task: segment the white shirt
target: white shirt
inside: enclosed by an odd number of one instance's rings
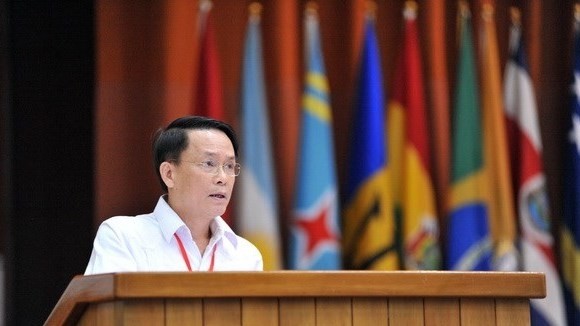
[[[215,217],[210,224],[212,236],[205,252],[201,253],[193,240],[189,229],[168,204],[164,198],[160,197],[153,213],[135,216],[115,216],[104,221],[98,229],[90,259],[84,275],[103,273],[142,271],[152,272],[157,271],[188,271],[187,265],[179,247],[175,234],[181,239],[193,271],[205,271],[209,270],[215,246],[214,266],[213,271],[263,271],[263,262],[261,254],[255,246],[245,239],[236,235],[220,216]]]

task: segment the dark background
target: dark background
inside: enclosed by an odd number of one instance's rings
[[[64,1],[1,1],[1,83],[0,96],[2,106],[0,120],[1,130],[2,178],[1,203],[2,215],[7,217],[1,225],[2,249],[6,256],[6,325],[42,325],[71,278],[82,270],[87,261],[91,246],[93,213],[93,122],[94,100],[94,4],[92,0]]]

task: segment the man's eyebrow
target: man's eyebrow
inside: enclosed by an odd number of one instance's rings
[[[204,151],[200,154],[202,154],[202,156],[216,157],[218,154],[217,152],[209,151]],[[226,156],[226,160],[234,160],[236,159],[236,155]]]

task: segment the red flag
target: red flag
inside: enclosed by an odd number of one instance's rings
[[[193,114],[207,116],[215,119],[224,120],[224,110],[222,98],[222,89],[218,54],[213,25],[211,17],[211,9],[212,5],[211,1],[201,1],[200,6],[200,20],[199,57],[197,73],[197,82],[195,86],[195,95],[192,112]]]
[[[205,116],[219,120],[225,120],[224,108],[222,98],[222,89],[219,60],[214,30],[211,17],[212,2],[207,0],[200,1],[199,34],[199,57],[197,73],[197,81],[195,87],[195,96],[192,110],[192,114]],[[230,202],[230,206],[221,217],[231,226],[235,225],[231,213],[232,210]]]

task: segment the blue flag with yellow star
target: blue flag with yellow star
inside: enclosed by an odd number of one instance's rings
[[[325,72],[319,34],[319,27],[317,14],[314,8],[310,7],[306,9],[305,21],[307,69],[305,79],[305,87],[302,100],[302,113],[301,132],[295,201],[289,248],[289,268],[304,270],[332,270],[341,268],[338,216],[338,204],[332,128],[332,114],[329,102],[329,88]]]

